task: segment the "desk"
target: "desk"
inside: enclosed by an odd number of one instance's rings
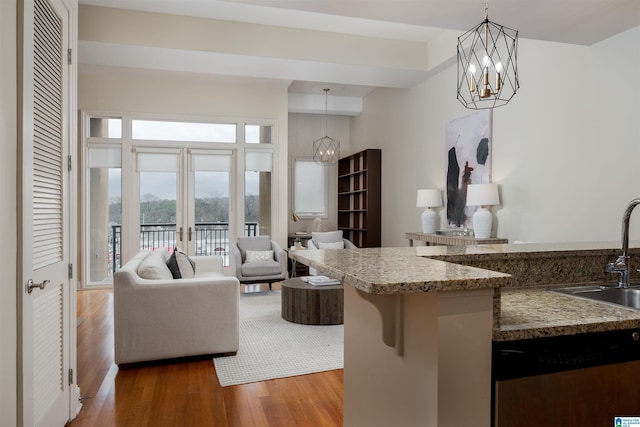
[[[288,234],[288,247],[294,246],[294,243],[296,239],[300,239],[301,243],[302,241],[302,246],[306,246],[306,242],[313,236],[309,233],[304,234],[300,234],[290,233],[292,234]]]
[[[297,249],[288,248],[284,250],[288,253],[288,265],[289,277],[294,278],[298,276],[307,276],[309,273],[308,267],[303,264],[298,264],[296,260],[290,256],[292,252],[296,251],[300,251],[307,250],[304,246]]]
[[[503,244],[508,243],[508,239],[500,238],[492,238],[480,239],[473,236],[456,236],[440,234],[428,234],[420,232],[408,232],[404,234],[409,241],[409,246],[413,246],[413,241],[422,241],[426,246],[434,245],[461,246],[483,244]]]

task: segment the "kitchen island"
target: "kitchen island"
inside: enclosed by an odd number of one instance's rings
[[[616,242],[537,245],[485,245],[462,247],[375,248],[348,250],[307,251],[293,254],[296,260],[343,281],[345,288],[345,316],[344,426],[420,425],[441,427],[465,425],[486,426],[491,425],[491,342],[545,336],[640,327],[640,312],[624,309],[615,309],[565,296],[546,293],[544,287],[608,280],[603,267],[620,253]],[[540,314],[540,307],[550,307],[549,298],[566,308],[550,308],[551,313]],[[640,257],[640,251],[632,249],[631,257]],[[585,316],[574,315],[582,307]]]

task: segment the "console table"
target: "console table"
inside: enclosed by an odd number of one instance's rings
[[[409,246],[413,246],[414,241],[422,241],[427,246],[436,245],[461,246],[483,244],[501,244],[508,243],[508,239],[500,238],[492,238],[480,239],[473,236],[457,236],[441,234],[428,234],[420,232],[406,232],[405,235],[409,242]]]

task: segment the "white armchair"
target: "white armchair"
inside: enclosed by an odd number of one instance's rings
[[[190,258],[195,262],[195,278],[173,279],[165,263],[166,255],[160,254],[162,250],[152,251],[141,251],[114,274],[114,313],[115,363],[122,364],[208,354],[233,354],[239,350],[239,281],[234,277],[222,275],[222,258],[215,256],[195,256]],[[138,274],[138,268],[144,259],[146,265],[152,264],[155,274],[159,274],[158,279],[145,279]]]

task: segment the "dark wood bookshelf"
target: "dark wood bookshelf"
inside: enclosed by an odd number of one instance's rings
[[[338,171],[338,229],[343,230],[343,235],[358,247],[381,247],[381,149],[367,149],[339,160]]]

